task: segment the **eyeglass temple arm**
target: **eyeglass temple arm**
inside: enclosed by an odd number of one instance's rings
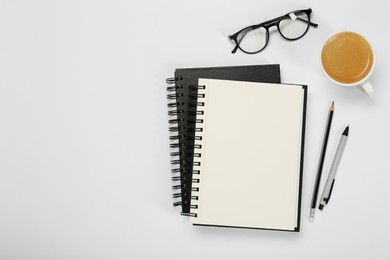
[[[239,46],[238,43],[231,52],[232,53],[234,54],[234,52],[235,54]]]
[[[310,23],[308,24],[314,27],[318,27],[318,24],[310,22],[308,22],[308,21],[298,17],[297,19],[307,23]]]
[[[239,47],[239,45],[241,41],[241,39],[237,39],[238,43],[237,42],[234,48],[231,52],[231,53],[235,54],[233,53],[237,53],[236,52]],[[233,40],[235,39],[231,36],[233,35],[229,35],[229,39]]]

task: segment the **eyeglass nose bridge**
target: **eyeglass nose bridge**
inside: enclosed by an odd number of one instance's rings
[[[277,26],[280,20],[283,16],[281,16],[276,18],[275,18],[267,21],[260,24],[259,24],[257,28],[259,27],[263,27],[267,29],[267,30],[272,27],[275,26]]]

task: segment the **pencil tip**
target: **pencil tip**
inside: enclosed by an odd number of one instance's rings
[[[348,136],[349,132],[349,124],[345,129],[342,135]]]
[[[330,108],[330,111],[334,111],[334,101],[333,101]]]

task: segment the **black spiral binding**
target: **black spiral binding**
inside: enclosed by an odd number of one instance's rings
[[[167,91],[170,140],[172,173],[173,189],[173,197],[174,201],[173,206],[182,206],[182,215],[189,216],[194,216],[190,212],[192,208],[191,201],[197,197],[191,194],[200,190],[197,188],[193,188],[193,182],[197,183],[197,178],[193,179],[193,173],[198,171],[193,171],[193,158],[200,157],[200,153],[194,153],[194,149],[201,147],[194,143],[199,139],[196,134],[201,130],[195,125],[203,122],[203,119],[197,119],[197,115],[203,115],[203,111],[198,111],[196,107],[205,105],[197,99],[204,98],[204,94],[198,95],[198,90],[203,86],[184,86],[181,84],[183,80],[181,76],[166,79],[167,87]]]
[[[193,111],[195,114],[195,119],[192,123],[193,125],[192,130],[194,133],[191,144],[193,148],[192,157],[191,183],[190,212],[188,213],[182,213],[182,215],[193,217],[198,217],[198,205],[200,185],[200,180],[201,168],[200,170],[201,162],[197,159],[201,158],[201,154],[203,135],[203,129],[202,125],[204,121],[204,112],[203,108],[205,105],[205,103],[201,101],[205,97],[205,93],[201,93],[205,91],[205,86],[193,86],[194,90],[194,94],[190,92],[190,100],[193,102],[188,105],[197,108]]]
[[[171,162],[172,168],[171,170],[172,174],[172,181],[175,183],[172,187],[174,191],[173,197],[174,201],[173,206],[181,206],[182,204],[182,161],[183,154],[179,150],[185,145],[180,141],[183,137],[181,133],[180,133],[183,128],[179,123],[184,119],[180,116],[184,113],[183,107],[185,104],[179,99],[184,95],[178,91],[180,89],[184,87],[178,83],[183,79],[180,77],[173,77],[166,80],[167,85],[168,113],[169,119],[170,143],[171,152],[170,154],[172,158]]]

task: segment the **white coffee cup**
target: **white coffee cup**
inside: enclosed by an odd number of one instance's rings
[[[368,40],[358,33],[349,31],[342,31],[331,34],[324,42],[321,48],[321,54],[320,61],[322,70],[329,79],[336,84],[346,87],[357,87],[369,96],[370,96],[374,93],[374,89],[368,80],[374,70],[376,59],[374,50]],[[352,76],[349,79],[348,76]]]

